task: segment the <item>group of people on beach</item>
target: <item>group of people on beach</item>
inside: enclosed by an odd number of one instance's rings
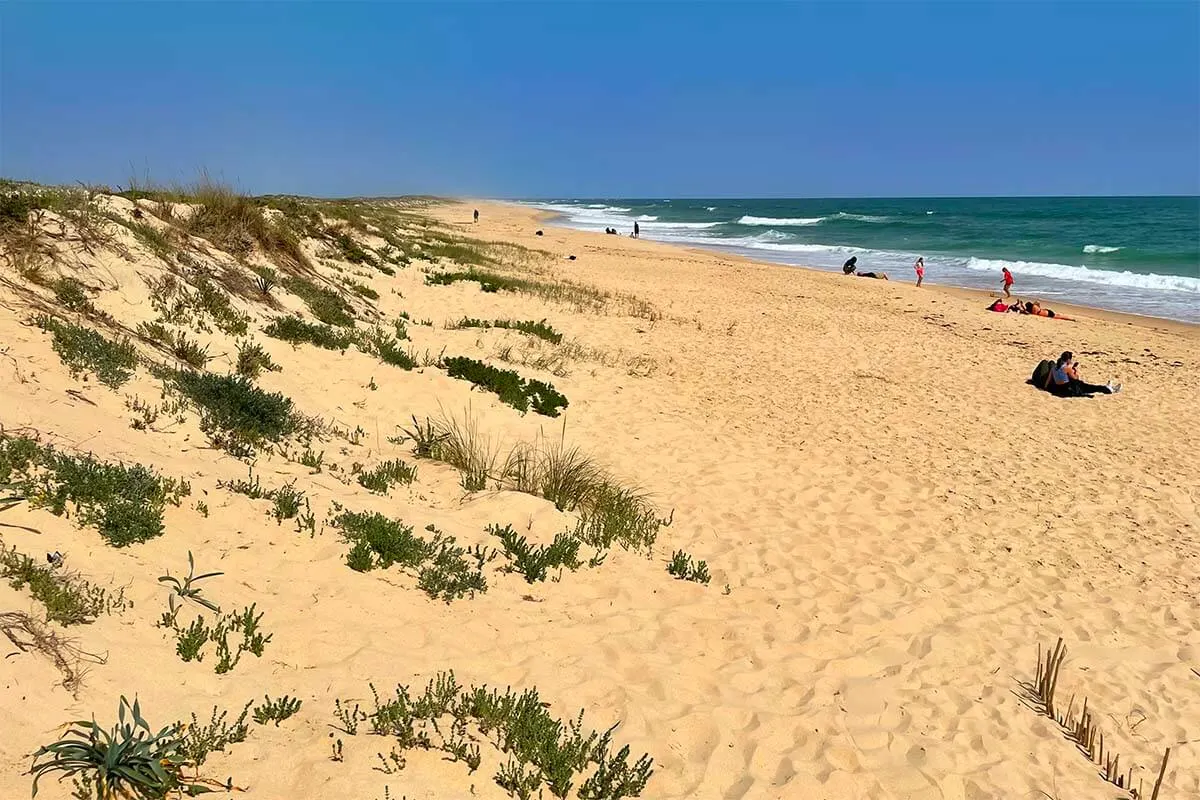
[[[1071,351],[1066,351],[1055,361],[1044,361],[1039,364],[1030,381],[1034,385],[1059,397],[1089,397],[1099,394],[1115,394],[1121,390],[1121,384],[1108,383],[1103,385],[1089,384],[1081,379],[1078,372],[1078,365]],[[1037,301],[1023,301],[1012,298],[1012,287],[1015,282],[1012,272],[1006,267],[1002,267],[1002,285],[1004,296],[993,301],[986,309],[994,312],[1023,314],[1061,320],[1073,321],[1073,319],[1043,306]],[[885,272],[858,272],[857,256],[852,256],[843,265],[844,274],[860,277],[890,280]],[[921,286],[925,275],[924,257],[919,257],[914,264],[917,287]]]

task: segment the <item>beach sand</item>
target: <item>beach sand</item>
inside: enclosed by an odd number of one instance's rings
[[[85,651],[104,655],[72,697],[47,661],[0,642],[0,798],[27,796],[29,755],[70,719],[115,720],[118,696],[136,694],[153,726],[288,693],[305,701],[300,713],[280,726],[255,726],[246,742],[209,757],[202,772],[235,781],[252,798],[383,798],[506,798],[491,776],[503,758],[487,747],[480,771],[418,751],[396,775],[375,770],[389,740],[334,731],[334,699],[370,704],[370,681],[386,695],[397,682],[422,686],[440,670],[453,669],[460,682],[536,689],[557,716],[584,720],[655,759],[645,798],[1127,798],[1027,696],[1040,646],[1067,645],[1057,696],[1093,710],[1106,747],[1149,793],[1165,748],[1172,748],[1160,798],[1200,797],[1200,486],[1196,478],[1200,339],[1190,326],[1081,310],[1078,323],[989,313],[979,295],[750,262],[648,241],[559,229],[528,208],[481,203],[434,206],[428,213],[466,235],[549,251],[541,272],[643,300],[655,309],[616,296],[600,314],[522,294],[481,292],[476,283],[426,287],[419,265],[363,280],[379,291],[378,311],[435,323],[408,327],[415,350],[493,358],[560,363],[559,375],[519,364],[521,374],[550,381],[571,400],[562,420],[523,415],[433,368],[400,372],[354,350],[342,354],[256,336],[284,369],[258,381],[291,397],[303,411],[364,431],[360,442],[325,442],[326,464],[412,459],[410,444],[387,441],[414,416],[470,412],[498,445],[561,435],[646,492],[669,518],[651,557],[614,549],[603,566],[528,585],[518,575],[490,573],[488,593],[449,605],[428,599],[401,571],[351,572],[336,530],[305,535],[268,517],[269,503],[218,490],[216,481],[246,477],[247,465],[209,446],[194,419],[135,431],[123,396],[158,399],[157,383],[144,372],[118,392],[68,376],[8,269],[0,293],[0,420],[6,429],[33,428],[61,447],[144,464],[191,481],[192,497],[167,511],[165,536],[120,550],[69,520],[19,506],[0,517],[3,542],[30,554],[58,550],[94,583],[124,585],[134,608],[67,631]],[[510,524],[541,542],[574,519],[538,498],[512,492],[464,492],[452,467],[419,461],[417,483],[382,497],[332,473],[265,456],[254,468],[265,486],[296,480],[322,519],[332,501],[440,528],[468,545],[487,541],[486,524]],[[154,625],[167,603],[158,575],[183,572],[191,549],[199,569],[224,571],[204,588],[230,610],[255,602],[274,637],[261,659],[247,657],[228,675],[176,658],[173,639]],[[96,303],[129,326],[154,317],[136,263],[113,257],[87,263]],[[1120,396],[1061,401],[1025,384],[1037,361],[1074,350],[1087,379],[1124,381]],[[555,347],[506,330],[444,330],[460,317],[545,319],[579,347]],[[708,562],[710,585],[673,580],[664,567],[677,548]],[[0,611],[36,609],[28,594],[0,584]],[[224,370],[236,354],[215,341],[210,369]],[[44,780],[39,797],[68,797],[69,787]],[[344,761],[330,759],[335,740],[344,741]]]

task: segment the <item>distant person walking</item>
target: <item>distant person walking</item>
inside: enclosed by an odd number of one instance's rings
[[[1011,288],[1014,282],[1014,277],[1007,267],[1002,267],[1003,277],[1003,289],[1006,298],[1011,298]]]
[[[473,219],[474,223],[478,223],[479,219],[479,213],[478,209],[475,209],[473,213]]]
[[[633,227],[633,238],[640,238],[640,229],[639,225],[637,221],[635,221]]]
[[[925,272],[923,257],[919,257],[915,264],[915,270],[917,277],[916,286],[920,287],[922,284]]]

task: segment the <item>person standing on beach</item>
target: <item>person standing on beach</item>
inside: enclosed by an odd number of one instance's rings
[[[915,270],[917,277],[916,286],[919,287],[922,285],[923,279],[925,272],[923,257],[918,257],[918,258],[915,264]]]
[[[478,209],[475,209],[473,213],[473,219],[474,223],[478,223],[479,219],[479,213]]]
[[[1014,283],[1014,279],[1012,274],[1007,267],[1002,267],[1003,277],[1003,289],[1006,298],[1011,298],[1011,287]]]
[[[640,238],[640,229],[639,224],[635,220],[633,228],[633,238]]]

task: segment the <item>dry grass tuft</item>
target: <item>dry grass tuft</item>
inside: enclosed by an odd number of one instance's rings
[[[1034,684],[1025,687],[1042,712],[1057,723],[1078,746],[1080,750],[1091,762],[1100,765],[1102,778],[1120,788],[1127,790],[1136,798],[1144,797],[1141,787],[1133,788],[1134,767],[1130,766],[1125,772],[1121,771],[1119,754],[1105,750],[1103,733],[1099,727],[1094,710],[1088,708],[1088,699],[1084,698],[1078,717],[1073,713],[1075,698],[1071,698],[1064,713],[1056,713],[1055,698],[1059,675],[1066,653],[1066,648],[1060,636],[1053,648],[1043,652],[1040,642],[1038,646],[1038,660]],[[1162,759],[1158,778],[1153,789],[1152,800],[1157,800],[1170,752],[1168,747]]]

